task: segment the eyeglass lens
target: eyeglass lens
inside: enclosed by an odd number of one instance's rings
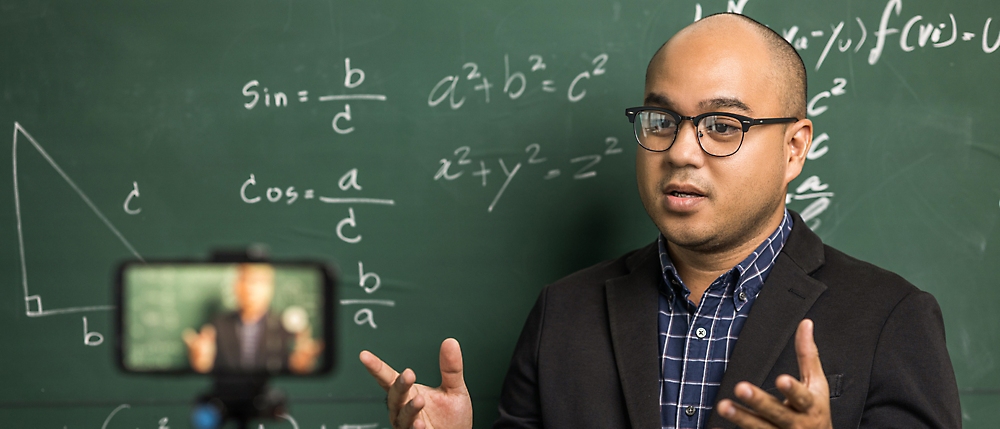
[[[738,150],[743,138],[742,124],[735,118],[719,115],[713,115],[702,118],[697,125],[697,136],[702,149],[714,156],[728,156]],[[636,139],[644,148],[655,151],[664,151],[671,147],[676,137],[679,126],[675,117],[659,111],[640,111],[634,122]]]

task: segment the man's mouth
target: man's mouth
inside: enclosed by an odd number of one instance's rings
[[[670,212],[681,213],[689,213],[694,211],[705,202],[708,200],[707,193],[701,188],[692,184],[684,183],[670,183],[661,190],[666,197],[664,201],[664,208]]]
[[[682,191],[670,191],[672,192],[668,192],[668,194],[675,197],[684,198],[691,198],[701,197],[705,196],[697,193]]]

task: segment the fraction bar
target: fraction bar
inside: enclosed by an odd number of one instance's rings
[[[335,204],[370,204],[391,205],[395,204],[394,200],[388,199],[362,198],[333,198],[320,196],[319,199],[321,202]]]
[[[328,95],[319,97],[319,101],[327,101],[350,100],[363,100],[386,101],[386,96],[378,94],[358,94],[354,95]]]
[[[340,301],[340,305],[366,305],[364,304],[373,305],[382,305],[392,307],[395,305],[395,302],[391,300],[385,300],[363,299],[345,299]]]

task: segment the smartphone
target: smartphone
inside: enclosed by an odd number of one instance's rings
[[[333,270],[322,263],[308,261],[251,263],[180,261],[127,261],[119,265],[116,278],[116,354],[118,365],[123,371],[133,373],[170,374],[289,375],[310,376],[328,373],[333,369],[335,352],[334,325],[335,278]]]

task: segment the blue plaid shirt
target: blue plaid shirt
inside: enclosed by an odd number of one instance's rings
[[[751,307],[783,246],[792,227],[792,219],[786,209],[781,224],[756,250],[734,268],[722,275],[710,285],[697,306],[688,299],[690,291],[680,278],[668,254],[664,237],[660,235],[658,242],[664,282],[660,287],[658,320],[661,373],[660,379],[661,428],[702,428],[711,412],[731,353]]]

